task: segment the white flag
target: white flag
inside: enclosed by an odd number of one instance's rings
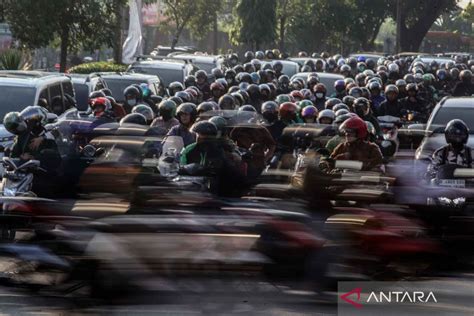
[[[141,16],[142,0],[129,0],[129,15],[130,13],[129,24],[128,35],[123,45],[122,62],[125,64],[130,64],[134,62],[136,57],[142,54],[142,50],[143,46],[142,44],[143,38],[142,39],[141,20]]]

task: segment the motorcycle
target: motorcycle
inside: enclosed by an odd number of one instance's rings
[[[397,117],[388,115],[382,116],[377,117],[378,121],[382,130],[383,138],[379,146],[385,160],[387,160],[393,157],[398,151],[399,145],[400,143],[398,137],[398,130],[401,125],[400,119]]]

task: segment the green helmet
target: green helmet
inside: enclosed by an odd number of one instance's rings
[[[289,95],[285,94],[280,94],[282,95],[278,95],[275,101],[278,105],[280,105],[286,102],[291,102],[291,99]]]
[[[424,84],[428,85],[432,84],[433,79],[431,74],[424,74],[422,78],[423,78],[423,80]]]
[[[176,116],[176,109],[177,107],[175,102],[171,100],[165,100],[161,102],[160,102],[158,106],[159,112],[162,117],[166,119],[171,118]]]

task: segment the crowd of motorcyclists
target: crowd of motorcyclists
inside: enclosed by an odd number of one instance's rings
[[[94,126],[114,122],[121,125],[136,124],[148,128],[151,135],[181,136],[185,147],[179,157],[180,165],[193,164],[225,171],[226,176],[256,178],[261,174],[281,147],[281,137],[285,128],[298,123],[334,125],[340,132],[325,145],[330,154],[322,164],[326,168],[332,169],[336,160],[357,160],[363,162],[363,170],[379,169],[384,161],[378,144],[381,138],[381,128],[377,117],[388,115],[400,118],[401,122],[426,122],[436,103],[446,96],[471,96],[474,92],[472,80],[474,61],[458,56],[444,63],[433,60],[428,64],[415,57],[388,56],[377,59],[361,57],[344,58],[340,55],[298,53],[298,57],[306,58],[300,70],[309,74],[305,79],[292,79],[283,72],[283,63],[279,60],[288,57],[276,50],[254,52],[248,51],[241,58],[236,54],[228,55],[225,69],[214,68],[211,73],[201,70],[185,78],[184,82],[172,82],[167,88],[165,97],[154,95],[146,84],[128,86],[123,93],[124,101],[121,105],[107,88],[90,94],[88,115],[94,122]],[[20,113],[12,112],[4,117],[5,129],[18,136],[8,154],[14,158],[46,160],[47,170],[52,172],[58,165],[58,150],[51,133],[46,130],[48,104],[29,106]],[[428,173],[433,173],[440,164],[456,164],[470,168],[472,162],[470,148],[466,146],[469,130],[461,119],[449,123],[446,128],[447,145],[435,152]],[[321,82],[318,74],[324,72],[341,74],[344,78],[334,82],[334,93],[328,96],[328,88]],[[243,118],[237,124],[229,118],[237,116]],[[243,160],[242,150],[250,152],[250,156]]]

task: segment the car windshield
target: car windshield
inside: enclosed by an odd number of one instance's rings
[[[20,111],[27,106],[35,104],[36,89],[31,87],[0,86],[0,94],[2,97],[0,115],[1,122],[3,122],[3,119],[6,114],[13,111]]]
[[[474,133],[474,108],[461,108],[443,107],[438,111],[431,124],[429,128],[430,130],[434,130],[437,127],[444,127],[448,122],[452,120],[461,118],[468,126],[471,132]]]
[[[184,82],[184,76],[183,71],[181,68],[177,69],[165,69],[153,67],[154,68],[148,67],[133,67],[129,70],[137,73],[141,73],[155,75],[159,76],[163,82],[164,86],[166,87],[172,82],[176,81],[180,82]]]
[[[133,84],[140,84],[146,82],[145,80],[135,79],[122,78],[118,78],[114,79],[104,78],[107,84],[108,88],[112,91],[112,95],[115,99],[116,101],[121,102],[124,100],[123,92],[125,88]]]

